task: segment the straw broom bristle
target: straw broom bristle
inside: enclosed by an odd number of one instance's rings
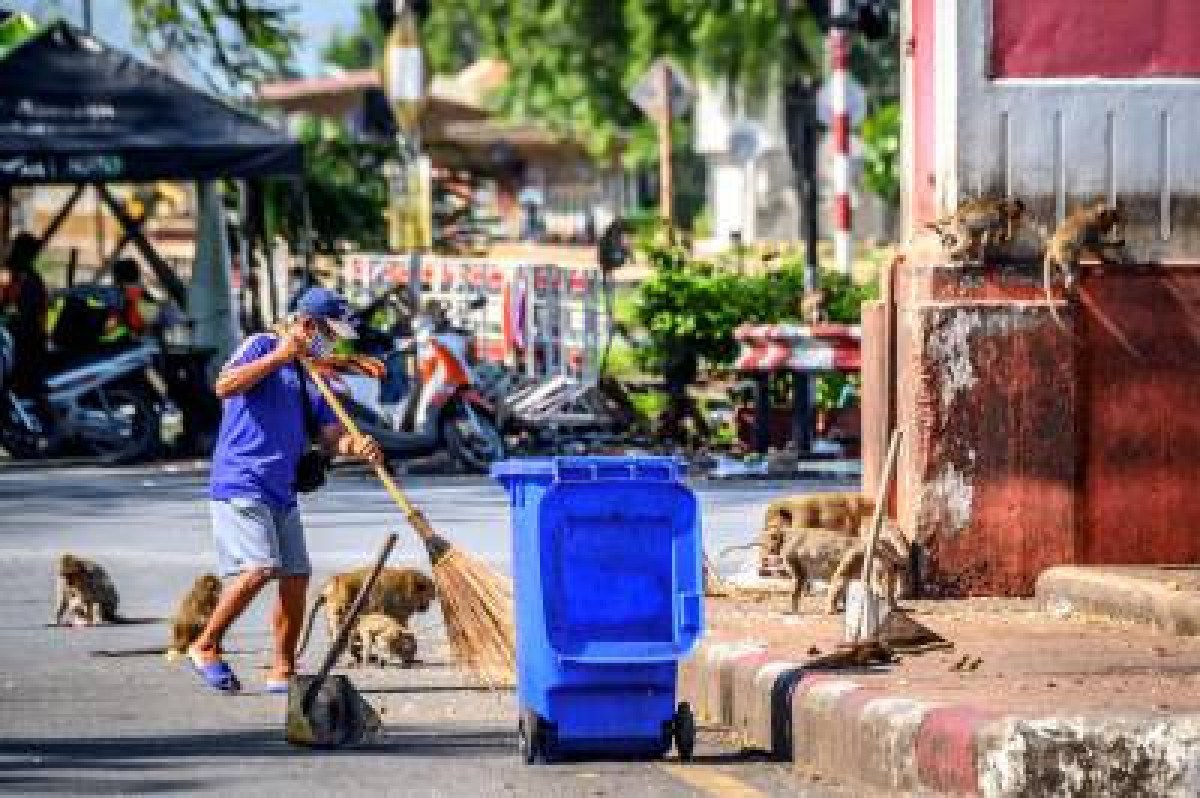
[[[513,615],[513,596],[511,582],[491,567],[458,548],[451,548],[434,563],[433,573],[450,645],[457,661],[477,680],[490,687],[507,687],[515,684],[516,654]]]

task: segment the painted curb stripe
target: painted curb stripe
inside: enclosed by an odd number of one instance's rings
[[[977,794],[979,787],[979,772],[977,762],[977,733],[996,716],[970,707],[962,706],[948,706],[933,709],[927,713],[918,731],[915,744],[918,773],[921,785],[934,790],[959,793]]]

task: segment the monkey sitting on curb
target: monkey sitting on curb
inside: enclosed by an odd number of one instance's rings
[[[173,662],[182,658],[189,647],[199,636],[208,622],[217,605],[221,590],[221,580],[213,574],[204,574],[197,577],[189,591],[183,598],[171,623],[172,640],[165,652],[166,659]]]
[[[416,568],[388,568],[382,569],[363,610],[364,614],[377,613],[387,614],[405,627],[414,613],[427,611],[436,596],[436,588],[431,578]],[[324,607],[328,631],[331,638],[335,636],[372,568],[365,567],[331,576],[324,584],[307,617],[298,648],[299,653],[304,650],[310,637],[318,608]],[[352,637],[351,656],[358,660],[357,644]]]
[[[104,568],[97,563],[65,552],[59,557],[56,581],[56,607],[52,625],[63,625],[65,615],[73,625],[97,625],[103,623],[121,623],[124,619],[117,614],[119,596],[113,582]]]
[[[406,668],[416,661],[417,643],[415,635],[404,625],[391,616],[381,613],[370,613],[360,617],[356,624],[354,633],[356,644],[353,648],[356,650],[355,662],[359,665],[376,663],[382,666],[397,660]]]

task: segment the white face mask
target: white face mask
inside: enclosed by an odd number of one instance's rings
[[[324,359],[333,355],[335,343],[331,338],[319,330],[315,330],[309,342],[308,347],[310,356],[315,359]]]

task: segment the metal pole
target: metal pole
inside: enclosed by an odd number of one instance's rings
[[[797,370],[792,372],[792,442],[797,454],[808,453],[812,447],[812,398],[810,394],[810,382],[809,375],[803,371]]]
[[[755,423],[754,432],[755,448],[758,453],[765,454],[769,451],[770,443],[770,417],[771,413],[770,390],[770,372],[758,372],[754,377],[756,385],[755,394]]]
[[[835,195],[835,261],[839,270],[848,275],[852,268],[852,238],[850,120],[848,107],[850,34],[850,0],[834,0],[831,4],[831,26],[828,38],[830,65],[830,94],[832,117],[832,135],[835,152],[833,167],[833,184]]]
[[[671,126],[672,117],[671,100],[671,73],[665,62],[660,62],[657,66],[658,91],[660,95],[660,104],[658,126],[658,135],[660,166],[660,193],[661,215],[669,226],[673,218],[672,151]]]
[[[82,8],[83,24],[84,30],[90,34],[93,33],[93,25],[92,4],[91,0],[81,0]]]

